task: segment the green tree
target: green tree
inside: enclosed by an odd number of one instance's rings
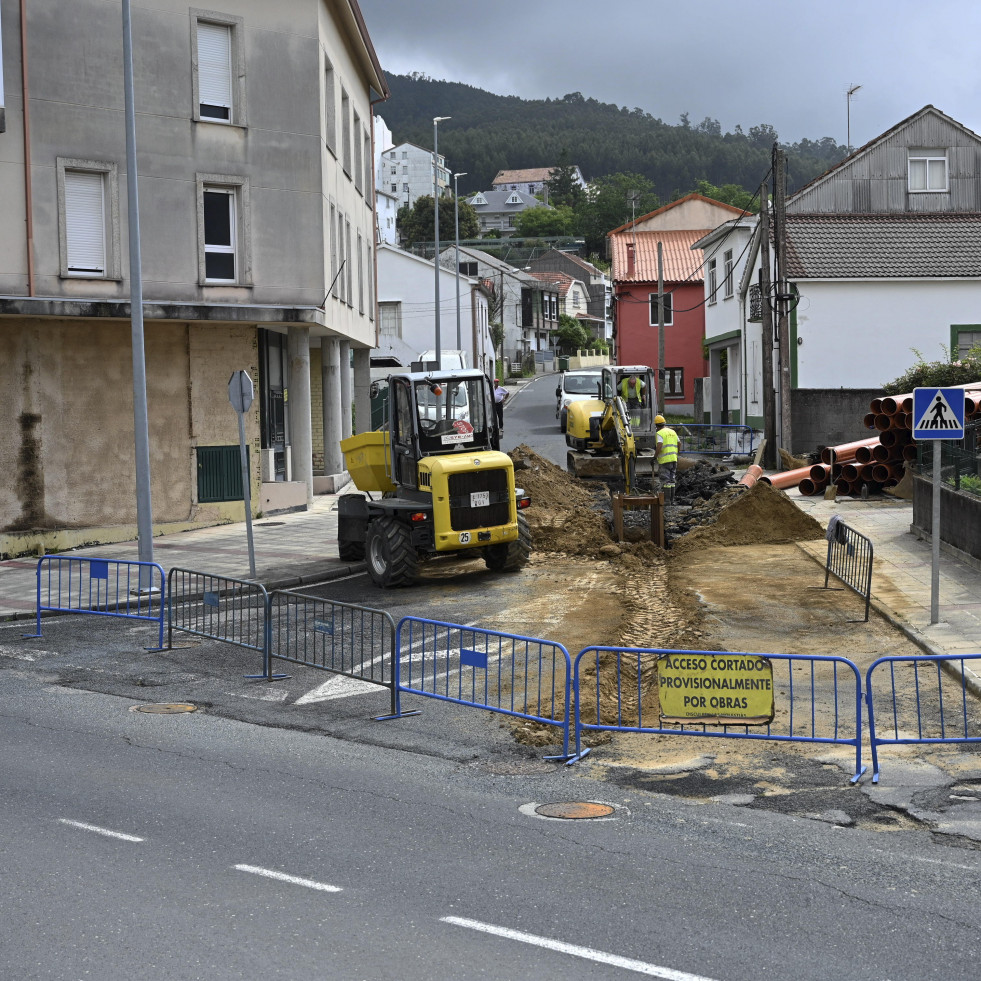
[[[593,252],[606,254],[606,236],[608,232],[630,221],[632,217],[640,217],[658,208],[660,204],[651,181],[637,173],[617,173],[596,179],[592,184],[589,194],[575,211],[577,220],[575,231],[585,237],[587,254]]]
[[[543,207],[528,208],[517,215],[515,225],[518,235],[527,238],[546,236],[560,236],[572,234],[575,216],[572,208],[566,205],[553,208]]]
[[[725,203],[749,212],[758,213],[760,206],[759,202],[755,195],[735,184],[728,184],[718,187],[705,180],[696,181],[695,191],[703,196],[719,202]]]
[[[570,160],[567,148],[563,148],[559,155],[557,165],[552,171],[549,178],[546,182],[548,193],[547,201],[554,206],[565,205],[573,207],[579,203],[583,196],[583,189],[576,180],[575,167]]]
[[[916,387],[956,387],[981,380],[981,348],[973,348],[957,361],[951,360],[947,349],[941,344],[945,359],[927,363],[919,350],[911,349],[917,360],[911,368],[893,382],[883,385],[883,392],[887,395],[910,394]]]
[[[403,205],[397,212],[396,223],[397,229],[403,243],[409,246],[417,242],[433,241],[435,237],[434,197],[429,195],[417,198],[411,207]],[[452,196],[440,197],[439,222],[441,242],[454,242],[456,235],[454,200]],[[461,197],[459,201],[459,231],[461,239],[476,238],[479,234],[479,219],[473,207]]]
[[[578,319],[562,313],[559,317],[559,326],[554,335],[558,349],[560,353],[573,354],[580,350],[585,350],[589,348],[592,337],[588,331]]]

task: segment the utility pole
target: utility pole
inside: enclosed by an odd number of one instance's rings
[[[664,364],[665,353],[665,340],[664,336],[665,328],[664,295],[663,262],[663,246],[660,240],[657,244],[658,288],[658,352],[657,393],[657,404],[658,414],[664,414],[664,381],[666,376]]]
[[[770,296],[770,231],[768,186],[765,180],[761,188],[761,204],[760,217],[761,229],[760,248],[761,266],[760,273],[761,309],[761,339],[764,434],[765,439],[763,465],[766,469],[776,469],[777,464],[775,402],[773,359],[774,328]]]
[[[774,235],[777,283],[776,293],[777,309],[777,333],[779,349],[780,403],[781,444],[788,453],[792,453],[791,364],[792,353],[790,348],[789,311],[791,296],[786,272],[787,262],[786,239],[786,160],[783,151],[774,144],[773,153],[774,187]]]

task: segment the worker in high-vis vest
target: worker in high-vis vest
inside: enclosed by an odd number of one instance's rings
[[[645,404],[645,383],[636,374],[632,374],[628,377],[623,378],[620,384],[620,393],[626,404],[632,427],[640,425],[642,408]]]
[[[656,431],[656,455],[661,481],[661,487],[665,495],[665,503],[673,503],[674,498],[676,470],[678,457],[679,439],[678,434],[666,424],[665,418],[661,415],[657,415],[654,420]]]

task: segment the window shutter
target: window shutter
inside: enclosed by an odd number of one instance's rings
[[[65,172],[65,220],[68,268],[69,273],[105,274],[105,232],[103,175],[95,173]]]
[[[198,72],[199,98],[201,106],[216,107],[225,111],[219,115],[227,119],[231,118],[232,98],[231,45],[231,30],[229,26],[200,22],[198,26]],[[206,112],[202,109],[202,115],[215,116],[215,111]]]

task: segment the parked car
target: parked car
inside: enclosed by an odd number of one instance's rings
[[[593,398],[600,398],[601,394],[602,373],[599,367],[573,370],[562,373],[559,385],[556,389],[556,417],[559,421],[560,431],[565,433],[566,427],[568,405],[573,402]]]

